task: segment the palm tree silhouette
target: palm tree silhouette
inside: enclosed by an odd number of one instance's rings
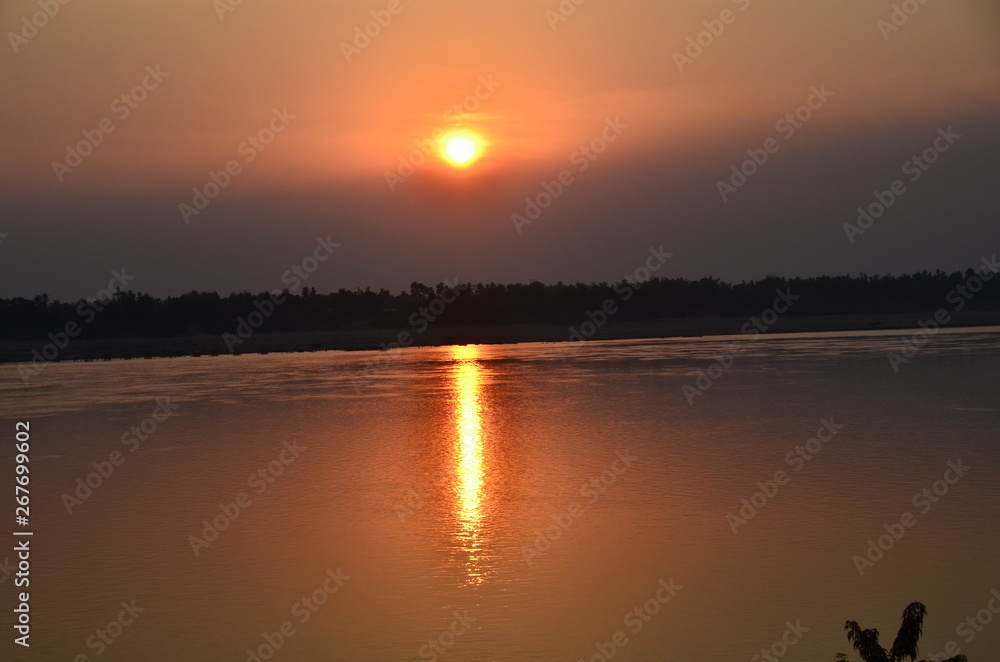
[[[918,652],[918,641],[922,633],[922,624],[927,611],[923,603],[913,602],[904,609],[898,634],[890,650],[884,649],[879,642],[879,633],[877,629],[868,629],[862,630],[856,622],[848,621],[844,624],[848,639],[865,662],[902,662],[907,659],[916,660]],[[958,655],[942,662],[968,662],[966,655]],[[836,659],[844,662],[848,659],[845,654],[839,653]]]

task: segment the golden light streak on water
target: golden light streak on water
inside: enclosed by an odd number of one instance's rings
[[[479,584],[485,579],[486,570],[483,564],[482,524],[484,503],[483,491],[485,476],[484,420],[483,387],[485,379],[484,371],[478,360],[479,352],[477,346],[458,346],[453,349],[453,359],[457,362],[453,373],[454,400],[455,404],[454,415],[456,430],[455,465],[457,501],[458,536],[463,550],[468,554],[467,573],[470,583]]]

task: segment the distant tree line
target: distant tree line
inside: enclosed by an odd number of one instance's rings
[[[1000,279],[987,280],[970,269],[965,272],[925,272],[896,276],[829,276],[787,279],[773,276],[732,284],[708,276],[695,281],[682,278],[655,278],[643,283],[630,282],[577,284],[470,284],[458,286],[412,284],[409,290],[395,294],[387,290],[354,289],[321,294],[308,286],[298,293],[283,292],[272,314],[266,317],[261,328],[273,332],[318,331],[350,328],[411,326],[418,320],[450,325],[548,324],[575,324],[610,298],[616,303],[615,322],[703,316],[753,316],[770,306],[779,288],[799,297],[790,315],[816,315],[924,313],[943,308],[949,310],[1000,310]],[[34,340],[75,321],[90,338],[171,337],[190,335],[218,335],[233,331],[237,321],[260,309],[254,305],[272,299],[272,294],[243,292],[223,296],[213,292],[191,292],[162,299],[138,292],[119,290],[109,299],[60,302],[43,295],[0,300],[0,340]]]

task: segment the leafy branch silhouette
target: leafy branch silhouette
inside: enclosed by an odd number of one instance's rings
[[[902,662],[907,659],[915,661],[918,654],[918,641],[922,634],[922,625],[928,609],[921,603],[913,602],[905,608],[902,615],[900,628],[891,649],[887,650],[879,643],[879,631],[875,629],[861,629],[856,621],[847,621],[844,628],[848,639],[865,662]],[[966,655],[958,655],[942,662],[968,662]],[[849,658],[843,653],[839,653],[835,658],[840,662],[846,662]]]

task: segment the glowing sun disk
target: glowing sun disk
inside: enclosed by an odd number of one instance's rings
[[[480,150],[480,146],[475,139],[467,135],[455,135],[445,139],[442,150],[444,158],[452,165],[457,166],[465,166],[469,165],[476,160],[479,155]]]

